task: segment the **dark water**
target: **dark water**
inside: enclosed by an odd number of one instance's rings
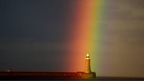
[[[134,80],[129,80],[125,79],[127,80],[121,79],[110,80],[106,79],[102,80],[101,78],[101,80],[97,79],[92,79],[94,80],[0,80],[1,81],[144,81],[144,80],[132,79]]]

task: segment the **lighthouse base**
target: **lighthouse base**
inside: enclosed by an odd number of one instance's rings
[[[94,72],[89,73],[81,72],[77,72],[78,75],[81,76],[82,79],[91,79],[96,78],[96,73]]]
[[[91,79],[96,78],[96,73],[94,72],[90,72],[92,73],[84,73],[83,76],[85,79]]]

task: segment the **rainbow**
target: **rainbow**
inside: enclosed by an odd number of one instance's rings
[[[70,56],[68,60],[70,60],[70,62],[68,62],[69,67],[69,71],[84,71],[84,65],[85,61],[84,59],[87,52],[89,52],[91,56],[92,60],[92,70],[98,72],[98,71],[100,68],[100,62],[102,58],[100,54],[101,46],[102,29],[103,16],[105,4],[104,3],[105,0],[71,0],[73,1],[72,8],[71,12],[69,13],[73,14],[71,20],[72,18],[71,27],[71,32],[69,36],[70,37],[69,40],[70,46],[69,46],[71,50],[69,52]]]

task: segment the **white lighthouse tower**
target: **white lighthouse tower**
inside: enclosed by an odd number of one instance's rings
[[[90,59],[91,61],[89,53],[86,54],[85,63],[85,73],[91,73],[91,70]]]

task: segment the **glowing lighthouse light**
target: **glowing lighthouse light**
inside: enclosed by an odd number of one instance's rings
[[[90,57],[89,53],[86,54],[85,63],[85,72],[87,73],[91,73],[91,69],[90,62]]]
[[[90,56],[88,52],[86,55],[86,59],[90,59]]]

